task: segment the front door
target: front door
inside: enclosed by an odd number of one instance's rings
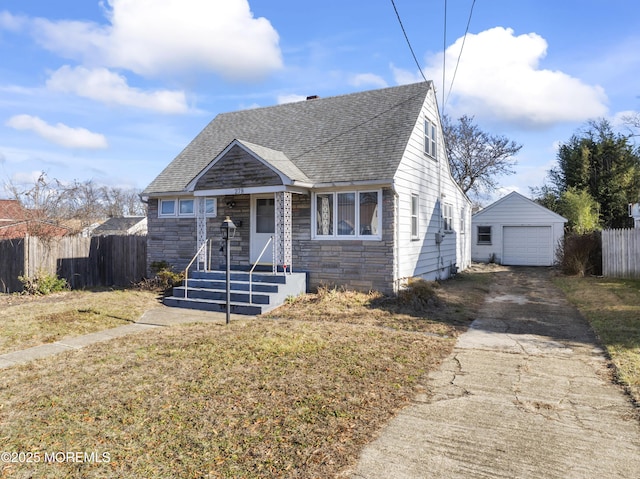
[[[266,196],[252,196],[251,207],[251,230],[250,253],[250,259],[252,264],[257,262],[261,252],[270,239],[275,233],[275,198],[273,194]],[[259,264],[272,264],[273,260],[273,240],[266,249],[259,260]]]

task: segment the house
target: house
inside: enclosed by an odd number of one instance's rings
[[[108,219],[103,223],[92,230],[91,236],[123,235],[134,235],[138,234],[142,235],[147,233],[147,218],[144,216],[125,216],[123,217],[113,217]]]
[[[71,229],[64,226],[54,224],[40,217],[41,215],[36,211],[27,209],[22,206],[18,200],[0,200],[0,240],[7,239],[16,239],[23,238],[28,235],[35,236],[58,237],[64,236],[70,233]]]
[[[506,265],[549,266],[555,264],[556,250],[563,236],[566,219],[516,192],[512,192],[479,212],[473,215],[472,260],[480,262],[495,262]]]
[[[218,114],[141,194],[148,205],[148,263],[163,261],[183,270],[207,239],[215,239],[216,247],[203,249],[213,257],[197,259],[219,265],[226,263],[219,248],[221,222],[228,215],[238,227],[230,248],[232,267],[245,269],[258,262],[307,273],[309,289],[325,284],[393,294],[408,278],[443,279],[470,265],[471,203],[451,177],[443,141],[441,125],[432,81],[326,98],[309,97],[306,101]]]

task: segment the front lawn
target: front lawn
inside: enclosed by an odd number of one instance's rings
[[[123,325],[135,321],[148,309],[159,304],[157,293],[134,290],[106,290],[102,291],[67,291],[44,296],[32,296],[13,294],[0,294],[0,354],[57,341],[65,337],[82,335]]]
[[[625,386],[636,402],[640,405],[640,281],[607,278],[585,277],[557,277],[554,282],[564,291],[568,298],[580,311],[589,322],[605,347],[615,366],[618,380]]]
[[[333,477],[355,463],[362,447],[373,439],[381,427],[423,387],[425,375],[436,369],[453,348],[456,336],[467,327],[488,289],[491,273],[469,272],[431,288],[398,301],[378,296],[328,290],[324,294],[302,298],[271,314],[272,319],[234,320],[228,327],[221,323],[194,324],[163,328],[106,342],[25,365],[0,371],[0,426],[4,451],[39,453],[40,463],[5,462],[0,477],[8,477],[231,478]],[[86,462],[73,462],[57,452],[80,452]],[[345,313],[330,312],[329,306],[349,311]],[[59,460],[43,464],[44,457]]]

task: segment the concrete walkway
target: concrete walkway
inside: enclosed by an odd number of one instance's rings
[[[546,269],[530,268],[515,268],[500,274],[483,308],[470,330],[460,337],[452,354],[427,381],[428,395],[419,398],[388,424],[377,440],[366,447],[355,470],[349,473],[352,479],[477,478],[542,479],[640,478],[640,424],[638,413],[620,387],[613,384],[607,361],[587,324],[551,283]]]
[[[144,313],[142,317],[134,323],[129,324],[106,330],[75,337],[69,337],[53,343],[49,343],[26,349],[0,355],[0,369],[6,368],[25,363],[71,350],[77,350],[92,344],[110,340],[115,338],[146,331],[150,329],[178,324],[200,322],[211,322],[224,323],[226,319],[225,313],[216,313],[159,306]],[[232,320],[249,318],[246,316],[240,316],[232,315]]]

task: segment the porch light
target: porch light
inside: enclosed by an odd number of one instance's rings
[[[231,217],[227,216],[223,222],[220,227],[222,237],[225,241],[234,238],[236,231],[236,226],[230,218]]]

